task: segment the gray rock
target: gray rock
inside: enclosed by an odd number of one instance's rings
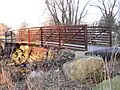
[[[71,80],[76,81],[80,81],[80,82],[87,78],[91,77],[92,76],[98,77],[98,76],[102,75],[102,69],[104,65],[103,59],[99,57],[82,57],[82,58],[72,61],[68,62],[63,65],[63,70],[65,74],[66,77]]]

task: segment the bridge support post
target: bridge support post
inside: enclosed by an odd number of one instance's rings
[[[40,28],[41,35],[40,33],[41,37],[40,36],[41,39],[41,47],[43,47],[43,35],[42,28]]]
[[[88,37],[87,39],[88,34],[87,29],[87,25],[85,25],[84,28],[84,35],[85,33],[84,37],[85,45],[85,49],[87,52],[88,48]]]

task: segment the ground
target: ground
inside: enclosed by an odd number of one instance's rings
[[[2,67],[6,70],[10,70],[11,75],[13,84],[14,85],[14,89],[10,89],[13,90],[91,90],[91,86],[90,86],[86,84],[82,84],[76,81],[76,82],[69,80],[67,78],[64,74],[64,73],[60,65],[59,64],[60,63],[64,63],[67,61],[63,62],[59,62],[59,59],[58,62],[57,66],[55,62],[52,66],[53,62],[49,62],[48,60],[47,64],[48,66],[47,70],[39,69],[41,68],[37,69],[35,65],[37,64],[33,63],[35,64],[32,63],[28,64],[28,68],[31,67],[31,72],[25,73],[15,73],[18,71],[15,69],[19,68],[17,69],[21,68],[18,66],[12,67],[14,68],[9,67],[7,68],[4,66]],[[120,64],[117,60],[116,64],[114,64],[114,68],[112,67],[108,67],[109,71],[111,71],[110,73],[111,75],[114,74],[113,76],[118,75],[120,74]],[[86,52],[78,51],[73,52],[75,53],[75,57],[76,59],[82,57],[86,56],[83,54]],[[3,62],[1,63],[5,63],[3,64],[5,65],[6,62],[3,61],[8,61],[11,59],[5,59],[1,61]],[[4,87],[3,88],[5,89],[0,89],[3,90],[9,90]],[[69,55],[67,54],[65,55],[63,56],[67,57],[66,55]],[[43,67],[45,65],[46,67],[46,63],[44,65],[43,63]],[[63,59],[64,61],[64,58],[60,58]]]

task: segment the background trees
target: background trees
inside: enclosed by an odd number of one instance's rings
[[[88,5],[90,1],[91,0],[88,0],[84,6],[82,7],[84,8],[79,7],[81,6],[80,4],[80,0],[45,0],[45,2],[50,13],[54,21],[55,25],[70,25],[74,24],[75,25],[80,24],[83,18],[87,15],[87,11],[86,8]]]
[[[20,30],[21,29],[27,28],[28,24],[26,21],[23,21],[20,26]]]
[[[97,8],[101,11],[102,15],[100,21],[99,20],[99,25],[112,27],[113,25],[114,27],[116,19],[117,11],[115,10],[116,8],[117,0],[97,0],[97,3],[99,4],[91,5],[92,6],[93,6]]]

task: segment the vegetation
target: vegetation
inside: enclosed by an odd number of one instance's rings
[[[80,24],[83,18],[87,15],[87,11],[86,9],[90,1],[91,0],[88,0],[82,9],[81,9],[80,5],[81,6],[80,0],[45,0],[45,2],[50,13],[54,21],[55,25],[75,25]]]

